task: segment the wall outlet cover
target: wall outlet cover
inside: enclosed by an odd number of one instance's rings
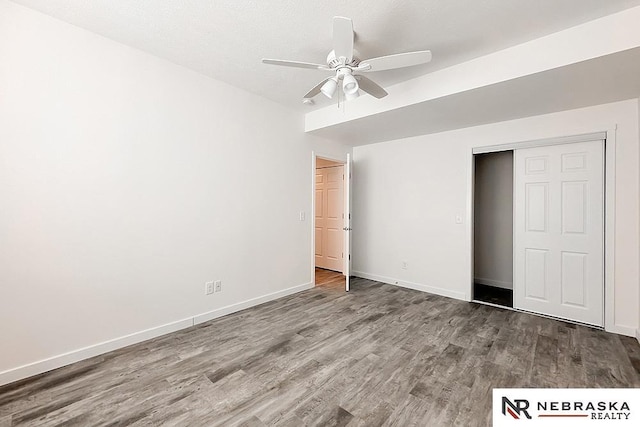
[[[214,293],[214,282],[212,281],[210,281],[205,283],[205,294],[208,295]]]

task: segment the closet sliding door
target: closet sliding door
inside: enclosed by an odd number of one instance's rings
[[[515,149],[514,166],[514,307],[533,312],[576,321],[597,326],[604,325],[604,140],[593,141],[519,149]]]

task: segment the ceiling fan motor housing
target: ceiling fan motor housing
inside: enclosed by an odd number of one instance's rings
[[[352,57],[352,61],[343,65],[339,58],[336,57],[334,50],[331,50],[327,56],[327,61],[326,59],[327,65],[331,68],[336,68],[342,66],[357,67],[360,61],[354,54]],[[355,55],[355,49],[354,52]]]

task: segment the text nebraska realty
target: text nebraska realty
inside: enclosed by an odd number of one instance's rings
[[[566,402],[538,402],[538,411],[575,411],[573,412],[583,411],[590,412],[590,419],[610,419],[614,420],[621,419],[629,419],[631,412],[627,402],[581,402],[577,401],[571,402]]]
[[[562,416],[559,412],[590,412],[590,414],[577,415],[598,420],[628,420],[631,414],[630,407],[626,401],[617,402],[615,401],[599,401],[595,402],[587,401],[537,401],[538,417],[547,417]],[[517,399],[512,402],[503,397],[503,413],[505,413],[505,407],[509,406],[514,409],[518,415],[523,415],[530,419],[532,419],[528,412],[529,404],[529,400]]]

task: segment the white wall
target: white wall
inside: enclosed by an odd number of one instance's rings
[[[616,125],[615,256],[614,320],[608,329],[633,336],[638,324],[639,272],[639,153],[638,101],[634,99],[615,103],[399,140],[354,148],[353,263],[355,274],[463,299],[469,299],[473,265],[470,259],[471,237],[469,224],[471,208],[471,148],[475,147],[609,130]],[[464,224],[455,224],[455,215],[463,216]],[[406,271],[401,268],[401,260],[409,262]]]
[[[509,289],[513,289],[513,150],[494,153],[480,154],[475,156],[474,214],[474,278],[477,283]]]
[[[299,211],[312,211],[312,149],[345,159],[346,147],[303,134],[303,116],[264,99],[9,2],[0,0],[0,343],[0,384],[131,342],[192,324],[196,322],[245,306],[236,304],[264,296],[270,298],[307,287],[312,283],[311,221],[299,222]],[[222,279],[223,292],[204,297],[204,281]]]

